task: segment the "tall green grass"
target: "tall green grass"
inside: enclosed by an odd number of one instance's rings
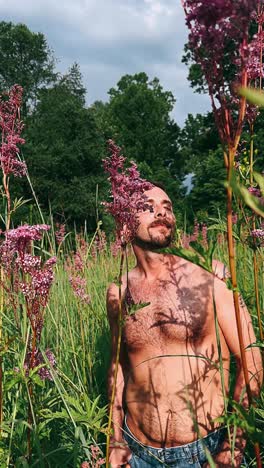
[[[42,350],[51,349],[55,355],[57,364],[55,368],[51,370],[53,381],[41,381],[36,373],[28,378],[23,371],[23,361],[29,332],[25,312],[22,307],[19,319],[19,331],[14,324],[13,310],[7,306],[3,319],[4,333],[7,345],[3,351],[5,380],[4,415],[3,436],[0,447],[1,466],[79,467],[82,461],[86,460],[95,466],[92,456],[91,445],[98,445],[101,451],[100,456],[105,455],[105,434],[107,422],[107,374],[110,357],[110,338],[105,304],[106,290],[109,283],[117,280],[119,269],[119,259],[111,254],[109,245],[99,252],[92,245],[86,234],[78,236],[73,232],[57,247],[53,234],[43,249],[47,253],[57,251],[58,257],[55,278],[46,312],[41,344]],[[257,324],[254,300],[253,270],[252,253],[246,245],[237,241],[237,263],[239,279],[243,295],[252,316],[254,324]],[[74,254],[80,246],[81,241],[84,263],[82,274],[87,283],[87,291],[91,299],[89,305],[77,298],[69,281],[69,265],[74,265]],[[33,399],[30,403],[33,409],[32,444],[32,456],[28,460],[26,439],[28,406],[28,387],[30,377],[34,385]],[[228,253],[224,238],[222,243],[216,244],[215,257],[227,265]],[[262,309],[264,303],[263,254],[259,253],[259,261],[261,301]],[[264,405],[260,404],[256,423],[263,428]],[[134,256],[130,252],[128,265],[132,266],[135,262]]]

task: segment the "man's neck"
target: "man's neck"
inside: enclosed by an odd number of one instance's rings
[[[143,278],[152,281],[158,278],[164,269],[166,264],[168,263],[168,257],[164,254],[149,250],[143,247],[133,243],[133,248],[137,261],[137,267],[139,271]]]

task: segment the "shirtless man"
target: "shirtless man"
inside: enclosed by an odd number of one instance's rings
[[[122,278],[123,322],[121,352],[113,414],[113,437],[111,445],[110,462],[113,468],[122,467],[143,468],[152,466],[191,467],[209,466],[205,452],[205,445],[213,457],[217,467],[232,467],[228,438],[224,428],[219,428],[220,423],[214,420],[224,413],[224,393],[228,394],[230,353],[234,354],[238,366],[234,392],[234,398],[238,401],[242,398],[246,406],[245,389],[233,302],[233,296],[223,280],[195,265],[177,256],[155,252],[155,250],[169,245],[173,237],[175,222],[171,200],[161,188],[155,187],[145,192],[154,210],[138,213],[139,226],[132,246],[138,263],[128,274],[128,285],[126,275]],[[109,395],[112,390],[118,331],[118,286],[111,284],[107,294],[107,308],[112,337],[112,359],[109,376]],[[253,347],[245,351],[253,395],[258,394],[262,381],[262,365],[259,349]],[[245,305],[241,305],[241,314],[245,347],[256,341],[250,317]],[[219,369],[220,363],[217,341],[213,296],[216,306],[224,373],[224,392],[222,388]],[[240,466],[245,444],[242,437],[237,438],[234,466]],[[134,304],[144,304],[135,313],[129,314],[127,303],[132,299]]]

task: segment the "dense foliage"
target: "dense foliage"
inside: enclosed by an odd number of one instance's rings
[[[140,175],[153,181],[163,182],[176,208],[178,221],[174,252],[211,271],[213,256],[227,264],[226,225],[221,213],[224,209],[224,167],[220,142],[212,115],[188,116],[184,128],[180,129],[170,115],[176,100],[172,93],[163,89],[157,78],[150,80],[145,73],[124,76],[109,92],[109,103],[96,102],[88,108],[85,102],[85,90],[78,65],[74,64],[64,76],[54,73],[54,62],[43,35],[31,33],[26,26],[1,22],[0,55],[9,53],[11,76],[1,68],[2,85],[10,88],[12,76],[18,76],[25,89],[25,104],[23,109],[25,146],[21,124],[22,89],[18,84],[0,98],[0,110],[2,139],[0,156],[3,181],[0,240],[0,431],[0,464],[4,466],[78,466],[95,468],[104,465],[106,425],[106,381],[110,342],[105,307],[105,286],[114,280],[121,286],[122,265],[131,266],[135,260],[130,248],[126,253],[124,247],[135,230],[134,213],[145,206],[144,191],[149,185]],[[239,213],[232,213],[232,236],[236,241],[239,287],[249,308],[259,338],[263,341],[259,308],[263,301],[263,204],[258,218],[254,217],[241,202]],[[247,458],[252,460],[252,445],[262,441],[263,423],[263,394],[247,413],[238,402],[230,402],[234,412],[225,412],[222,421],[243,427],[248,436]],[[102,158],[112,189],[112,196],[104,205],[115,218],[119,243],[112,243],[101,229],[101,201],[108,193],[105,175],[101,165]],[[261,115],[254,136],[250,128],[250,137],[255,143],[256,167],[262,171],[261,151],[264,137]],[[237,167],[243,177],[247,180],[249,160],[246,133],[239,149],[240,157]],[[113,137],[135,163],[127,164],[117,145],[109,141],[112,158],[107,158],[106,141]],[[183,229],[180,222],[184,212],[190,220],[197,218],[192,234]],[[193,185],[189,194],[184,197],[183,176],[193,173]],[[259,179],[260,188],[250,187],[252,194],[261,202],[264,192],[263,181]],[[120,300],[119,314],[120,340],[123,323]],[[29,199],[26,204],[14,198],[14,194]],[[65,229],[65,224],[78,226],[71,233]],[[50,226],[43,224],[51,210]],[[104,216],[103,225],[106,230],[110,219]],[[217,214],[208,231],[209,217]],[[43,223],[31,226],[38,216]],[[26,65],[16,63],[22,57]],[[119,251],[120,269],[116,257]],[[232,282],[233,292],[239,292]],[[33,60],[30,54],[37,50]],[[31,47],[29,55],[23,53]],[[31,223],[22,225],[27,220]]]
[[[171,92],[164,90],[158,78],[150,79],[144,72],[122,77],[114,88],[109,89],[109,102],[96,102],[88,108],[85,102],[86,90],[83,85],[79,66],[75,63],[63,77],[55,72],[53,53],[49,50],[45,37],[41,34],[32,33],[26,26],[2,22],[0,30],[0,56],[4,57],[8,55],[9,65],[0,69],[1,84],[2,90],[15,82],[24,85],[24,106],[22,116],[25,124],[24,135],[27,142],[22,154],[27,163],[29,175],[41,208],[46,213],[52,211],[56,220],[79,226],[86,222],[90,232],[94,229],[97,219],[97,213],[101,211],[100,201],[105,198],[106,192],[105,178],[100,161],[107,154],[106,141],[112,137],[124,150],[126,155],[137,163],[143,177],[164,184],[176,207],[178,220],[183,218],[186,209],[191,222],[195,216],[194,211],[203,198],[202,204],[206,206],[206,198],[199,189],[204,182],[200,177],[202,160],[204,169],[210,159],[208,152],[217,149],[218,141],[211,116],[189,116],[182,130],[170,116],[175,104],[175,99]],[[37,216],[32,193],[26,181],[18,184],[14,181],[13,189],[18,197],[22,196],[29,201],[27,206],[21,207],[19,216],[27,217]],[[221,178],[212,171],[209,163],[207,184],[218,185],[217,191],[208,191],[212,200],[206,210],[212,215],[221,201]],[[185,199],[184,176],[190,172],[194,173],[194,191]],[[105,217],[105,227],[109,226],[109,219]],[[20,52],[20,62],[16,57]]]
[[[24,87],[24,105],[22,115],[25,124],[24,135],[28,143],[23,149],[23,156],[27,163],[30,177],[42,210],[48,214],[51,209],[56,220],[80,226],[86,221],[89,231],[93,230],[97,221],[98,211],[103,217],[100,202],[106,195],[105,177],[100,160],[107,155],[106,142],[110,137],[124,149],[126,155],[137,163],[143,177],[164,184],[175,205],[178,220],[187,219],[191,224],[200,212],[208,217],[216,215],[222,204],[224,193],[223,181],[225,176],[220,154],[220,142],[212,115],[189,115],[182,130],[170,116],[176,100],[170,91],[165,91],[157,78],[151,79],[144,73],[123,76],[114,87],[109,90],[109,102],[97,102],[88,107],[85,102],[86,91],[78,65],[74,64],[64,76],[56,74],[54,57],[43,34],[32,33],[25,25],[0,22],[0,55],[2,65],[8,59],[8,67],[2,66],[0,70],[1,88],[8,88],[16,81]],[[22,196],[30,202],[21,208],[24,218],[36,216],[32,194],[26,181],[13,186],[18,197]],[[255,167],[261,172],[263,168],[261,149],[264,136],[261,114],[255,125]],[[189,63],[191,83],[199,92],[199,80],[191,79],[196,66],[189,48],[185,60]],[[187,196],[183,181],[184,176],[189,173],[193,174],[191,189]],[[240,150],[246,167],[249,157],[242,144]],[[105,229],[112,223],[104,216]]]

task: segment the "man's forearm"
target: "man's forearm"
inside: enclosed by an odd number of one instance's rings
[[[116,361],[114,356],[109,370],[108,389],[109,402],[112,403],[112,417],[111,419],[112,435],[110,439],[110,448],[109,459],[110,465],[114,468],[119,468],[122,466],[128,467],[131,456],[131,452],[126,442],[123,438],[123,423],[124,415],[123,404],[124,382],[124,377],[122,367],[120,363],[118,364],[117,377],[115,383],[115,377]]]
[[[113,419],[112,417],[113,423],[113,433],[112,440],[115,442],[123,442],[123,428],[122,430],[124,418],[124,413],[123,408],[118,405],[118,404],[113,407]]]
[[[220,451],[218,455],[213,458],[217,467],[240,467],[243,457],[246,444],[246,436],[240,427],[232,428],[231,438],[227,437],[223,443]],[[239,361],[237,363],[237,371],[236,382],[234,390],[234,400],[245,408],[248,408],[248,397],[245,386],[244,374]],[[259,394],[261,382],[261,372],[256,372],[255,368],[255,374],[249,372],[250,376],[250,389],[253,397]]]
[[[241,428],[233,428],[229,439],[228,435],[222,444],[220,452],[214,457],[215,464],[216,462],[216,467],[228,468],[233,467],[238,468],[241,464],[243,459],[245,446],[246,446],[246,440],[243,432]]]
[[[122,441],[123,437],[123,429],[122,431],[124,416],[124,411],[122,405],[123,400],[124,382],[123,374],[122,369],[119,363],[118,368],[116,386],[115,390],[114,388],[115,394],[113,403],[112,418],[112,424],[113,434],[112,439],[117,442]],[[113,363],[110,368],[109,374],[108,385],[108,392],[109,402],[111,402],[114,382],[115,363]]]

